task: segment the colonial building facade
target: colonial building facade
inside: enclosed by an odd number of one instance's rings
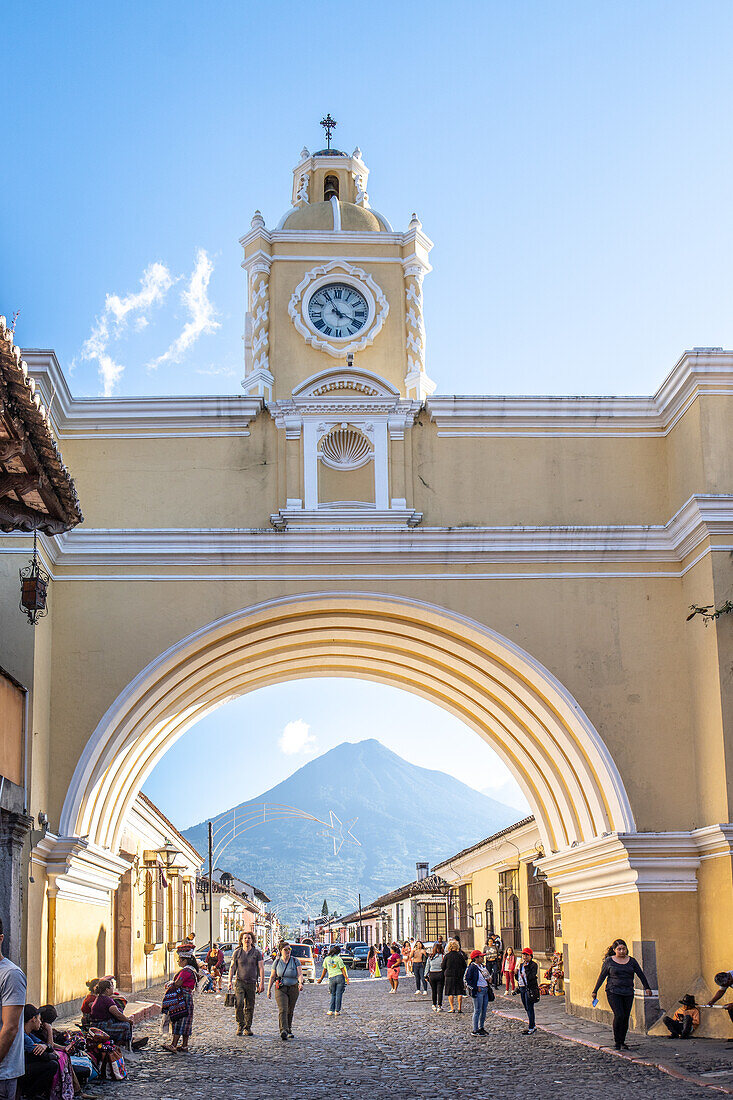
[[[525,791],[540,837],[536,863],[560,898],[573,1011],[586,1012],[601,950],[617,934],[636,944],[665,1005],[727,964],[733,924],[732,706],[728,671],[733,661],[733,616],[686,622],[689,605],[720,606],[732,595],[733,503],[733,354],[716,348],[686,351],[653,396],[632,398],[463,396],[436,393],[428,375],[422,288],[432,246],[416,216],[400,231],[370,206],[363,156],[329,149],[301,156],[293,175],[291,208],[269,229],[257,212],[242,241],[247,290],[244,393],[227,397],[73,398],[53,351],[23,353],[84,504],[85,524],[39,543],[51,579],[49,616],[36,627],[33,651],[26,644],[28,628],[6,596],[1,665],[27,690],[32,744],[26,807],[47,817],[45,862],[27,885],[26,931],[31,995],[46,1000],[62,985],[61,960],[77,953],[94,970],[100,926],[111,954],[114,895],[130,865],[121,843],[141,784],[175,738],[220,702],[264,685],[315,675],[368,677],[425,696],[461,718],[501,755]],[[29,549],[27,536],[2,539],[3,582],[10,592]],[[50,920],[55,920],[55,959],[47,954]],[[82,877],[87,885],[83,899],[71,886]]]

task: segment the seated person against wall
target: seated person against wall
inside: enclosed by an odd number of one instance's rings
[[[24,1010],[24,1037],[25,1071],[19,1082],[19,1092],[21,1096],[32,1098],[50,1097],[52,1087],[59,1069],[59,1061],[46,1042],[38,1038],[38,1033],[42,1025],[38,1008],[30,1004],[26,1004]]]
[[[104,978],[97,983],[97,994],[90,1010],[91,1025],[105,1031],[114,1042],[129,1049],[136,1050],[145,1045],[147,1039],[132,1040],[133,1022],[125,1016],[113,995],[113,986],[111,980]]]
[[[711,1007],[721,999],[729,989],[733,989],[733,970],[723,972],[719,972],[714,978],[715,984],[719,987],[716,993],[708,1003],[706,1007]],[[725,1007],[733,1023],[733,1001]],[[733,1044],[733,1038],[730,1038],[726,1041]]]
[[[678,1002],[682,1007],[675,1011],[672,1018],[665,1015],[662,1020],[670,1033],[670,1038],[688,1039],[694,1030],[698,1029],[700,1022],[700,1012],[696,1005],[694,995],[687,994]]]
[[[82,1002],[80,1010],[81,1014],[81,1023],[82,1029],[86,1030],[91,1024],[91,1008],[97,995],[97,985],[100,980],[97,976],[89,979],[85,984],[89,992]]]
[[[75,1094],[79,1094],[88,1081],[91,1074],[91,1064],[85,1065],[86,1059],[77,1057],[77,1063],[73,1064],[72,1057],[86,1054],[85,1040],[80,1032],[71,1033],[67,1031],[60,1032],[52,1028],[58,1017],[57,1011],[53,1005],[44,1005],[39,1008],[41,1027],[33,1035],[39,1042],[44,1043],[55,1052],[59,1062],[59,1079],[66,1087],[66,1093],[62,1088],[60,1094],[62,1098],[70,1094],[72,1087]]]

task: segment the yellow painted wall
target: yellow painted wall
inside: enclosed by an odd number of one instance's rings
[[[110,910],[100,906],[62,899],[56,899],[56,961],[53,1003],[59,1004],[76,999],[85,992],[85,982],[91,977],[97,977],[112,972],[113,924]]]

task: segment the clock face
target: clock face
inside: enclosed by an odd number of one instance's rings
[[[368,321],[369,309],[366,297],[352,285],[335,282],[322,286],[312,294],[308,302],[307,311],[311,325],[320,333],[327,337],[339,339],[348,339],[361,331]]]

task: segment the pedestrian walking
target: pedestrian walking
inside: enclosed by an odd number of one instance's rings
[[[2,921],[0,919],[0,1100],[15,1100],[18,1079],[25,1074],[24,1036],[24,1009],[26,1002],[26,978],[22,970],[3,955],[2,950],[4,938]]]
[[[432,1011],[442,1012],[442,1008],[445,978],[442,966],[444,956],[441,942],[439,941],[434,944],[427,962],[427,975],[432,993]]]
[[[498,949],[493,935],[489,935],[485,947],[485,953],[486,965],[490,974],[492,983],[496,988],[496,984],[494,977],[496,965],[499,961]]]
[[[412,970],[415,980],[416,988],[415,995],[423,994],[427,996],[427,984],[425,976],[425,971],[427,956],[427,952],[422,941],[416,940],[412,950]]]
[[[634,977],[638,976],[644,988],[645,996],[652,996],[652,990],[641,968],[634,958],[629,955],[626,942],[622,939],[616,939],[607,950],[598,979],[592,993],[594,1008],[597,1001],[597,994],[601,985],[606,981],[606,997],[613,1013],[613,1031],[615,1050],[628,1049],[626,1039],[634,997]]]
[[[385,942],[382,949],[382,959],[384,968],[387,968],[390,955],[391,955],[391,949],[388,943]]]
[[[393,949],[387,963],[387,974],[390,984],[390,993],[396,993],[398,989],[399,981],[400,966],[402,962],[402,957],[399,948],[397,944],[392,944]]]
[[[401,952],[406,975],[412,972],[412,948],[409,940],[405,940]]]
[[[317,981],[318,985],[327,975],[329,982],[329,989],[331,996],[330,1006],[327,1015],[336,1017],[340,1014],[344,990],[349,981],[346,967],[341,957],[339,944],[333,944],[324,959],[322,972]]]
[[[193,992],[197,986],[198,972],[191,963],[191,958],[188,954],[178,957],[179,968],[172,982],[168,984],[162,1003],[162,1010],[167,1013],[166,1000],[169,992],[176,991],[179,1015],[174,1016],[172,1007],[170,1013],[170,1021],[172,1036],[170,1044],[163,1044],[164,1048],[173,1053],[179,1050],[183,1053],[189,1053],[189,1042],[192,1031],[194,1012]],[[105,984],[103,980],[97,985],[100,991]],[[92,1021],[95,1021],[95,1006],[92,1010]],[[108,1024],[101,1024],[103,1030],[108,1031]],[[101,993],[95,1005],[104,998]],[[132,1033],[132,1023],[130,1022],[130,1038]]]
[[[375,978],[380,977],[379,958],[379,949],[372,944],[369,949],[367,960],[367,967],[371,978]]]
[[[484,1026],[489,1002],[494,1000],[494,993],[491,987],[490,972],[484,964],[484,957],[481,951],[475,949],[470,956],[470,963],[465,972],[465,983],[473,1000],[473,1010],[472,1033],[476,1035],[487,1035]]]
[[[494,935],[494,942],[496,949],[496,959],[492,969],[492,977],[494,988],[498,990],[501,986],[503,981],[502,960],[503,962],[504,947],[501,939],[498,935]]]
[[[238,946],[233,953],[230,965],[228,987],[231,991],[234,977],[235,1003],[235,1014],[237,1026],[237,1035],[251,1036],[256,993],[262,993],[264,988],[264,959],[261,951],[256,947],[254,934],[250,932],[240,933]]]
[[[462,1013],[462,1001],[464,993],[464,975],[467,967],[467,963],[464,953],[461,951],[459,941],[455,938],[449,941],[442,963],[442,967],[445,979],[445,991],[449,1004],[449,1012]],[[454,1005],[454,998],[457,998],[457,1010]]]
[[[522,1031],[524,1035],[531,1035],[536,1031],[535,1010],[535,1005],[540,999],[540,994],[538,978],[538,965],[534,962],[532,949],[527,947],[522,952],[522,956],[517,973],[517,983],[522,1003],[528,1018],[528,1027]]]
[[[293,1039],[292,1024],[295,1004],[303,987],[302,969],[299,960],[292,956],[290,943],[282,943],[280,956],[272,967],[268,985],[267,996],[271,997],[273,984],[275,988],[275,999],[278,1009],[278,1023],[281,1040]]]
[[[506,992],[508,995],[514,993],[515,985],[515,973],[517,961],[513,948],[509,946],[505,951],[502,963],[502,971],[505,982]]]

